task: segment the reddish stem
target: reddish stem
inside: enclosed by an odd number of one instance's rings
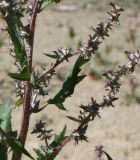
[[[27,135],[29,123],[30,115],[31,115],[30,112],[30,106],[31,108],[30,103],[30,96],[31,90],[29,82],[27,86],[25,86],[25,93],[23,109],[22,121],[19,137],[19,139],[22,144],[25,145],[25,143]]]
[[[30,114],[31,116],[30,111],[30,94],[31,90],[29,82],[26,87],[25,85],[24,101],[23,109],[22,120],[21,127],[18,140],[21,142],[24,147],[26,139],[27,138],[27,134],[29,126]],[[13,153],[12,160],[20,160],[22,155],[22,153],[17,151],[14,151]]]
[[[51,74],[58,65],[62,63],[62,61],[56,61],[50,68],[41,75],[39,76],[41,77],[38,77],[37,81],[41,81],[46,75]]]
[[[19,140],[22,144],[24,146],[26,141],[29,125],[30,117],[31,113],[30,108],[31,110],[31,97],[32,87],[30,82],[27,82],[27,83],[24,89],[24,99],[23,110],[22,119],[21,128],[19,134],[18,140],[19,138]],[[38,4],[39,0],[34,0],[33,7],[33,11],[31,19],[30,28],[30,33],[31,37],[30,42],[31,52],[30,50],[29,64],[29,68],[31,74],[32,72],[32,62],[33,56],[34,40],[35,28],[35,24],[37,16],[38,10]],[[12,160],[20,160],[22,155],[22,153],[17,151],[14,151],[12,156]]]
[[[35,28],[36,24],[35,26],[38,11],[38,4],[39,0],[34,0],[33,7],[33,11],[31,19],[30,28],[31,39],[30,44],[31,48],[29,60],[29,68],[31,73],[32,71],[32,61],[33,57],[32,59],[33,54],[33,50],[34,40]]]
[[[73,133],[65,139],[58,147],[53,148],[54,153],[55,152],[59,152],[67,143],[71,141],[73,134]]]
[[[53,149],[54,152],[58,152],[68,143],[72,140],[73,134],[77,132],[78,133],[84,125],[86,125],[88,121],[92,115],[92,113],[90,113],[82,122],[77,128],[78,129],[75,129],[65,140],[64,138],[64,142],[63,140],[62,143],[58,146],[54,148]]]
[[[53,64],[52,64],[50,68],[41,75],[38,77],[37,81],[41,82],[40,81],[44,78],[45,78],[45,76],[52,73],[56,67],[60,65],[64,60],[65,59],[61,59],[63,60],[57,61]],[[71,56],[71,57],[75,55],[80,54],[80,52],[76,51],[78,52],[76,52],[72,55]]]

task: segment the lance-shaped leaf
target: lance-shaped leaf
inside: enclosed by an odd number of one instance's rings
[[[43,149],[34,149],[34,151],[35,151],[37,155],[37,159],[35,160],[45,160],[45,155],[46,153],[41,150]]]
[[[18,24],[20,23],[20,20],[16,17],[14,12],[12,8],[13,7],[9,7],[6,14],[5,11],[1,11],[6,22],[8,26],[8,28],[7,29],[11,39],[13,43],[15,53],[16,57],[16,59],[20,64],[22,66],[27,65],[26,53],[25,48],[24,42],[22,37],[21,36],[21,35]],[[7,14],[6,16],[4,15]]]
[[[20,141],[12,137],[10,137],[0,126],[0,133],[4,138],[5,136],[5,140],[8,145],[14,150],[18,151],[24,154],[29,157],[29,158],[34,160],[34,159],[24,147]]]
[[[10,139],[7,139],[7,142],[12,149],[20,152],[24,154],[30,158],[30,159],[34,160],[34,159],[30,154],[24,147],[21,142],[16,139],[12,138],[8,138]]]
[[[59,146],[62,142],[64,140],[67,127],[66,124],[63,129],[59,135],[56,135],[54,141],[48,146],[52,148]]]
[[[23,104],[23,98],[20,98],[16,101],[15,106],[17,106],[18,107]]]
[[[55,54],[56,55],[48,54],[43,54],[53,59],[58,59],[59,57],[59,56]]]
[[[62,106],[62,105],[66,98],[72,95],[74,91],[75,87],[79,82],[83,80],[86,75],[78,76],[78,74],[79,74],[81,70],[81,66],[88,62],[90,60],[88,59],[87,59],[80,55],[77,60],[74,66],[72,71],[66,80],[63,84],[61,88],[57,94],[52,98],[51,97],[48,101],[49,104],[54,104],[60,109],[62,109],[58,106]]]
[[[68,116],[66,116],[67,118],[71,120],[76,122],[81,123],[81,120],[78,119],[74,117]]]
[[[56,104],[55,104],[59,109],[67,111],[66,110],[66,109],[62,103],[58,103]]]
[[[10,102],[2,102],[4,103],[0,104],[0,127],[3,131],[7,133],[11,131],[11,109],[12,109],[10,105]],[[3,140],[3,135],[0,131],[0,140],[1,138],[0,143],[0,158],[3,160],[7,160],[8,156],[7,158],[8,153],[7,155],[8,151],[8,146],[4,139]]]
[[[27,67],[25,68],[20,72],[22,73],[9,73],[8,75],[14,79],[24,81],[29,81],[30,79],[30,73]]]
[[[103,151],[103,152],[106,156],[108,160],[113,160],[109,154],[107,152]]]
[[[65,139],[66,127],[67,129],[66,124],[65,126],[60,134],[56,136],[55,137],[54,141],[50,144],[48,148],[53,148],[53,149],[61,145],[61,144],[64,140]],[[47,160],[54,160],[55,158],[58,154],[61,149],[60,150],[55,152],[55,150],[52,154],[48,155]]]
[[[6,133],[11,131],[11,113],[12,107],[10,106],[10,102],[8,101],[7,103],[6,101],[1,104],[0,105],[0,126]]]
[[[43,147],[44,148],[40,147],[39,149],[35,149],[35,151],[38,157],[37,156],[37,160],[46,160],[44,159],[50,160],[54,160],[55,158],[58,154],[61,149],[58,151],[54,151],[54,149],[62,145],[60,144],[64,141],[65,137],[66,129],[66,124],[65,126],[59,135],[56,135],[54,139],[51,144],[47,147],[47,149]]]

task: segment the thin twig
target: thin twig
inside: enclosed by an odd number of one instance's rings
[[[62,60],[57,61],[50,66],[50,68],[40,75],[37,79],[38,82],[42,81],[44,77],[45,78],[48,74],[51,74],[55,69],[56,68],[62,63],[64,63],[62,62],[66,59],[62,59]],[[70,58],[76,55],[81,53],[80,50],[74,53],[70,56],[68,57]]]
[[[41,75],[38,77],[37,81],[39,82],[47,75],[52,73],[56,67],[62,63],[62,59],[61,61],[56,61],[53,65],[52,64],[50,68]]]

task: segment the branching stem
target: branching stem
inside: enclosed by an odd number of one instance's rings
[[[22,144],[24,147],[27,137],[28,130],[29,126],[29,123],[31,112],[30,113],[31,105],[31,98],[32,86],[30,82],[27,82],[26,86],[25,84],[24,93],[24,99],[23,110],[22,119],[21,128],[20,130],[18,139]],[[38,10],[38,4],[39,0],[34,0],[33,7],[33,11],[30,24],[30,49],[29,66],[29,70],[31,74],[32,72],[32,64],[33,54],[34,42],[35,26]],[[22,153],[20,152],[14,151],[12,156],[12,160],[20,160],[22,155]]]

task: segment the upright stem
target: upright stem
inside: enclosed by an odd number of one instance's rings
[[[23,108],[22,121],[20,130],[18,139],[22,144],[24,146],[26,141],[29,125],[30,118],[31,112],[31,98],[32,86],[30,82],[30,81],[25,85],[24,92],[24,101]],[[30,41],[30,45],[31,51],[30,49],[29,66],[29,70],[31,74],[32,72],[32,64],[33,54],[34,42],[35,26],[37,16],[38,4],[39,0],[34,0],[33,7],[33,11],[30,24],[30,34],[31,38]],[[21,160],[22,154],[21,152],[15,151],[14,151],[12,156],[12,160]]]
[[[31,88],[29,82],[26,87],[25,85],[25,90],[24,105],[23,109],[22,122],[20,131],[19,138],[18,138],[23,145],[25,145],[25,143],[27,135],[29,123],[30,115],[30,98]]]
[[[18,139],[22,144],[24,147],[26,140],[29,126],[30,114],[31,116],[30,112],[31,114],[30,109],[30,98],[31,88],[29,83],[25,86],[24,101],[23,109],[22,120],[21,127]],[[20,160],[22,155],[22,153],[17,151],[14,151],[12,156],[12,160]]]
[[[34,0],[33,7],[33,11],[30,25],[30,29],[31,39],[30,44],[31,48],[29,60],[29,67],[31,73],[32,71],[32,64],[33,56],[32,58],[33,54],[33,50],[34,40],[35,26],[37,16],[38,8],[38,4],[39,0]]]

